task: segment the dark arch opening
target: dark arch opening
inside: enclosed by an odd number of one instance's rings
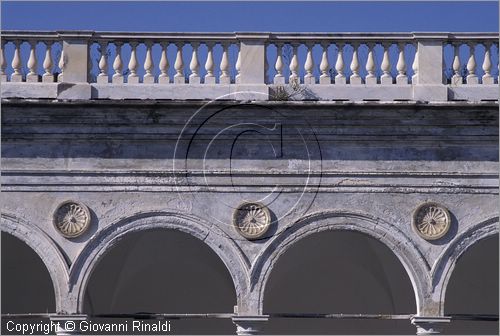
[[[346,231],[323,231],[300,240],[281,256],[273,270],[265,289],[264,306],[264,313],[330,313],[395,314],[414,314],[416,310],[415,296],[411,282],[403,266],[391,250],[382,243],[362,233]],[[264,332],[273,334],[415,334],[415,327],[407,320],[315,319],[293,319],[279,318],[270,320]]]
[[[456,314],[493,314],[498,315],[499,311],[499,249],[498,234],[493,236],[486,238],[476,243],[461,255],[457,262],[447,286],[445,297],[445,315]],[[445,333],[450,334],[493,334],[498,335],[499,331],[499,326],[498,321],[494,322],[482,321],[465,321],[453,320],[450,324],[445,327]]]
[[[156,229],[131,233],[125,237],[100,260],[89,279],[84,302],[84,312],[88,314],[115,314],[147,312],[152,313],[232,313],[236,300],[234,285],[231,276],[219,256],[207,245],[191,235],[175,230]],[[185,319],[180,320],[171,320],[171,333],[180,334],[221,334],[234,333],[235,328],[230,319]],[[92,319],[96,321],[104,321],[104,319]],[[114,322],[122,321],[114,318]]]
[[[2,314],[50,313],[56,313],[56,308],[54,286],[49,272],[39,255],[24,242],[12,235],[2,232],[0,236],[1,242],[1,310]],[[31,323],[48,322],[48,319],[40,318],[26,318],[20,319],[2,318],[2,334],[8,334],[7,324],[10,320],[16,323]]]
[[[2,314],[9,313],[21,314],[26,313],[53,313],[56,311],[54,287],[50,274],[44,263],[37,253],[21,240],[9,234],[1,232],[1,291],[2,295],[1,306]]]

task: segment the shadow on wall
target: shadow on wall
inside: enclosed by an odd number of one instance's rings
[[[264,313],[355,313],[378,314],[414,314],[416,310],[415,295],[408,275],[396,256],[384,245],[376,240],[361,233],[342,231],[326,231],[319,234],[314,234],[297,242],[282,256],[273,270],[264,294]],[[276,334],[415,334],[415,327],[411,325],[409,320],[351,320],[287,319],[271,319],[265,327],[264,333]]]
[[[498,234],[480,241],[470,248],[460,257],[452,274],[446,291],[445,306],[445,315],[462,314],[489,314],[498,315],[499,311],[499,237]],[[452,321],[449,325],[444,328],[445,334],[483,334],[499,335],[499,326],[498,321]]]
[[[232,313],[236,298],[233,282],[225,266],[217,255],[200,240],[180,231],[172,230],[149,230],[132,233],[125,237],[102,258],[90,278],[84,302],[84,314],[152,313]],[[230,319],[198,319],[194,320],[171,320],[172,332],[182,334],[234,334],[235,327]],[[94,321],[106,321],[98,318]]]

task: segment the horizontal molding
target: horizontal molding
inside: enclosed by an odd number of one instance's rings
[[[97,192],[101,191],[180,192],[280,192],[285,193],[310,192],[378,193],[382,192],[395,193],[443,193],[498,194],[499,189],[498,174],[494,173],[432,172],[406,172],[402,171],[382,172],[316,171],[292,171],[188,171],[162,171],[78,171],[4,171],[2,191],[45,191],[49,192],[76,191]]]

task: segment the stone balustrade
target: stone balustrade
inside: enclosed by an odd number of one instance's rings
[[[165,99],[214,99],[222,97],[229,99],[245,98],[263,100],[379,100],[384,101],[403,100],[432,101],[465,100],[498,100],[498,33],[200,33],[140,33],[73,31],[49,32],[3,31],[2,35],[1,64],[2,97],[90,99],[96,98]],[[56,84],[73,84],[68,91],[67,86]],[[247,96],[237,96],[245,91]]]

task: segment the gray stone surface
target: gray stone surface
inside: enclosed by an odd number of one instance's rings
[[[73,314],[82,313],[86,284],[95,265],[121,238],[132,232],[154,228],[181,230],[198,238],[212,248],[228,268],[236,289],[238,315],[262,316],[265,285],[279,258],[296,242],[314,233],[330,230],[347,230],[365,233],[387,245],[402,263],[412,283],[416,299],[415,314],[425,317],[443,317],[446,286],[458,259],[474,243],[498,232],[498,105],[494,103],[400,103],[268,102],[107,101],[101,100],[80,102],[11,100],[3,99],[2,110],[3,171],[2,196],[2,230],[23,240],[38,253],[47,267],[54,283],[57,312]],[[263,238],[255,241],[244,239],[232,225],[233,210],[244,200],[261,201],[269,208],[274,220]],[[452,221],[449,233],[435,241],[424,240],[411,227],[413,210],[429,200],[449,209]],[[63,238],[54,228],[52,216],[58,205],[69,198],[89,206],[92,217],[90,228],[76,239]],[[101,91],[111,95],[112,85]]]

